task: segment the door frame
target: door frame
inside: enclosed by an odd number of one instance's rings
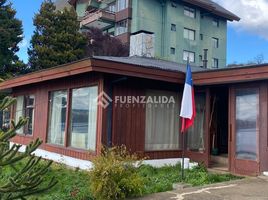
[[[236,96],[235,91],[239,89],[255,88],[258,89],[259,95],[259,115],[257,121],[259,121],[262,115],[261,114],[262,109],[261,108],[261,102],[262,98],[261,89],[261,84],[257,83],[249,84],[242,84],[230,86],[229,91],[229,139],[228,137],[229,145],[228,149],[229,151],[229,171],[235,174],[250,175],[258,175],[260,172],[260,136],[262,132],[262,127],[261,129],[260,123],[258,123],[258,127],[259,131],[257,134],[256,139],[257,145],[256,143],[257,151],[257,161],[249,160],[237,159],[236,156]]]

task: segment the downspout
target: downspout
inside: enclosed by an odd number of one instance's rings
[[[160,2],[162,9],[161,8],[162,12],[162,23],[161,38],[161,55],[162,59],[164,56],[165,48],[164,50],[165,40],[165,20],[166,22],[165,16],[166,12],[165,11],[165,7],[166,3],[165,0],[160,0]]]
[[[113,143],[112,145],[112,126],[113,110],[113,102],[112,102],[108,105],[107,110],[108,110],[107,113],[107,144],[108,142],[107,146],[109,147],[112,147]],[[123,77],[112,81],[111,82],[108,89],[107,94],[110,98],[113,98],[113,88],[116,83],[127,80],[127,77]]]

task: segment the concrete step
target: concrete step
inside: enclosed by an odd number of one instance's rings
[[[209,173],[220,174],[227,174],[231,173],[229,172],[227,167],[211,167],[207,169]]]
[[[228,166],[228,156],[224,155],[219,155],[221,156],[211,156],[211,162],[217,164],[225,166]]]

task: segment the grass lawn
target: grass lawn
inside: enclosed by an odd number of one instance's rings
[[[90,182],[89,177],[87,172],[80,170],[76,170],[70,169],[62,165],[57,164],[53,164],[48,174],[48,178],[54,176],[58,179],[59,183],[52,189],[48,192],[44,194],[38,196],[38,200],[92,200],[89,189]],[[144,165],[138,169],[138,173],[142,175],[145,179],[145,186],[144,190],[143,195],[171,190],[172,190],[172,184],[174,183],[181,182],[180,172],[180,168],[178,165],[173,167],[169,166],[164,167],[160,168],[154,168],[150,166]],[[205,168],[201,167],[198,167],[193,170],[186,171],[186,177],[185,182],[190,184],[194,186],[198,186],[208,184],[226,181],[237,179],[239,178],[232,175],[224,175],[208,174]],[[13,172],[11,168],[10,171],[5,172],[6,175]],[[29,199],[35,199],[34,197]],[[3,181],[3,176],[1,178]]]

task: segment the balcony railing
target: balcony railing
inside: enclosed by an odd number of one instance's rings
[[[86,12],[85,16],[81,19],[80,24],[82,26],[90,27],[94,27],[102,29],[108,28],[109,26],[113,26],[115,22],[115,13],[107,10],[105,9],[101,10],[99,10],[90,13]]]

